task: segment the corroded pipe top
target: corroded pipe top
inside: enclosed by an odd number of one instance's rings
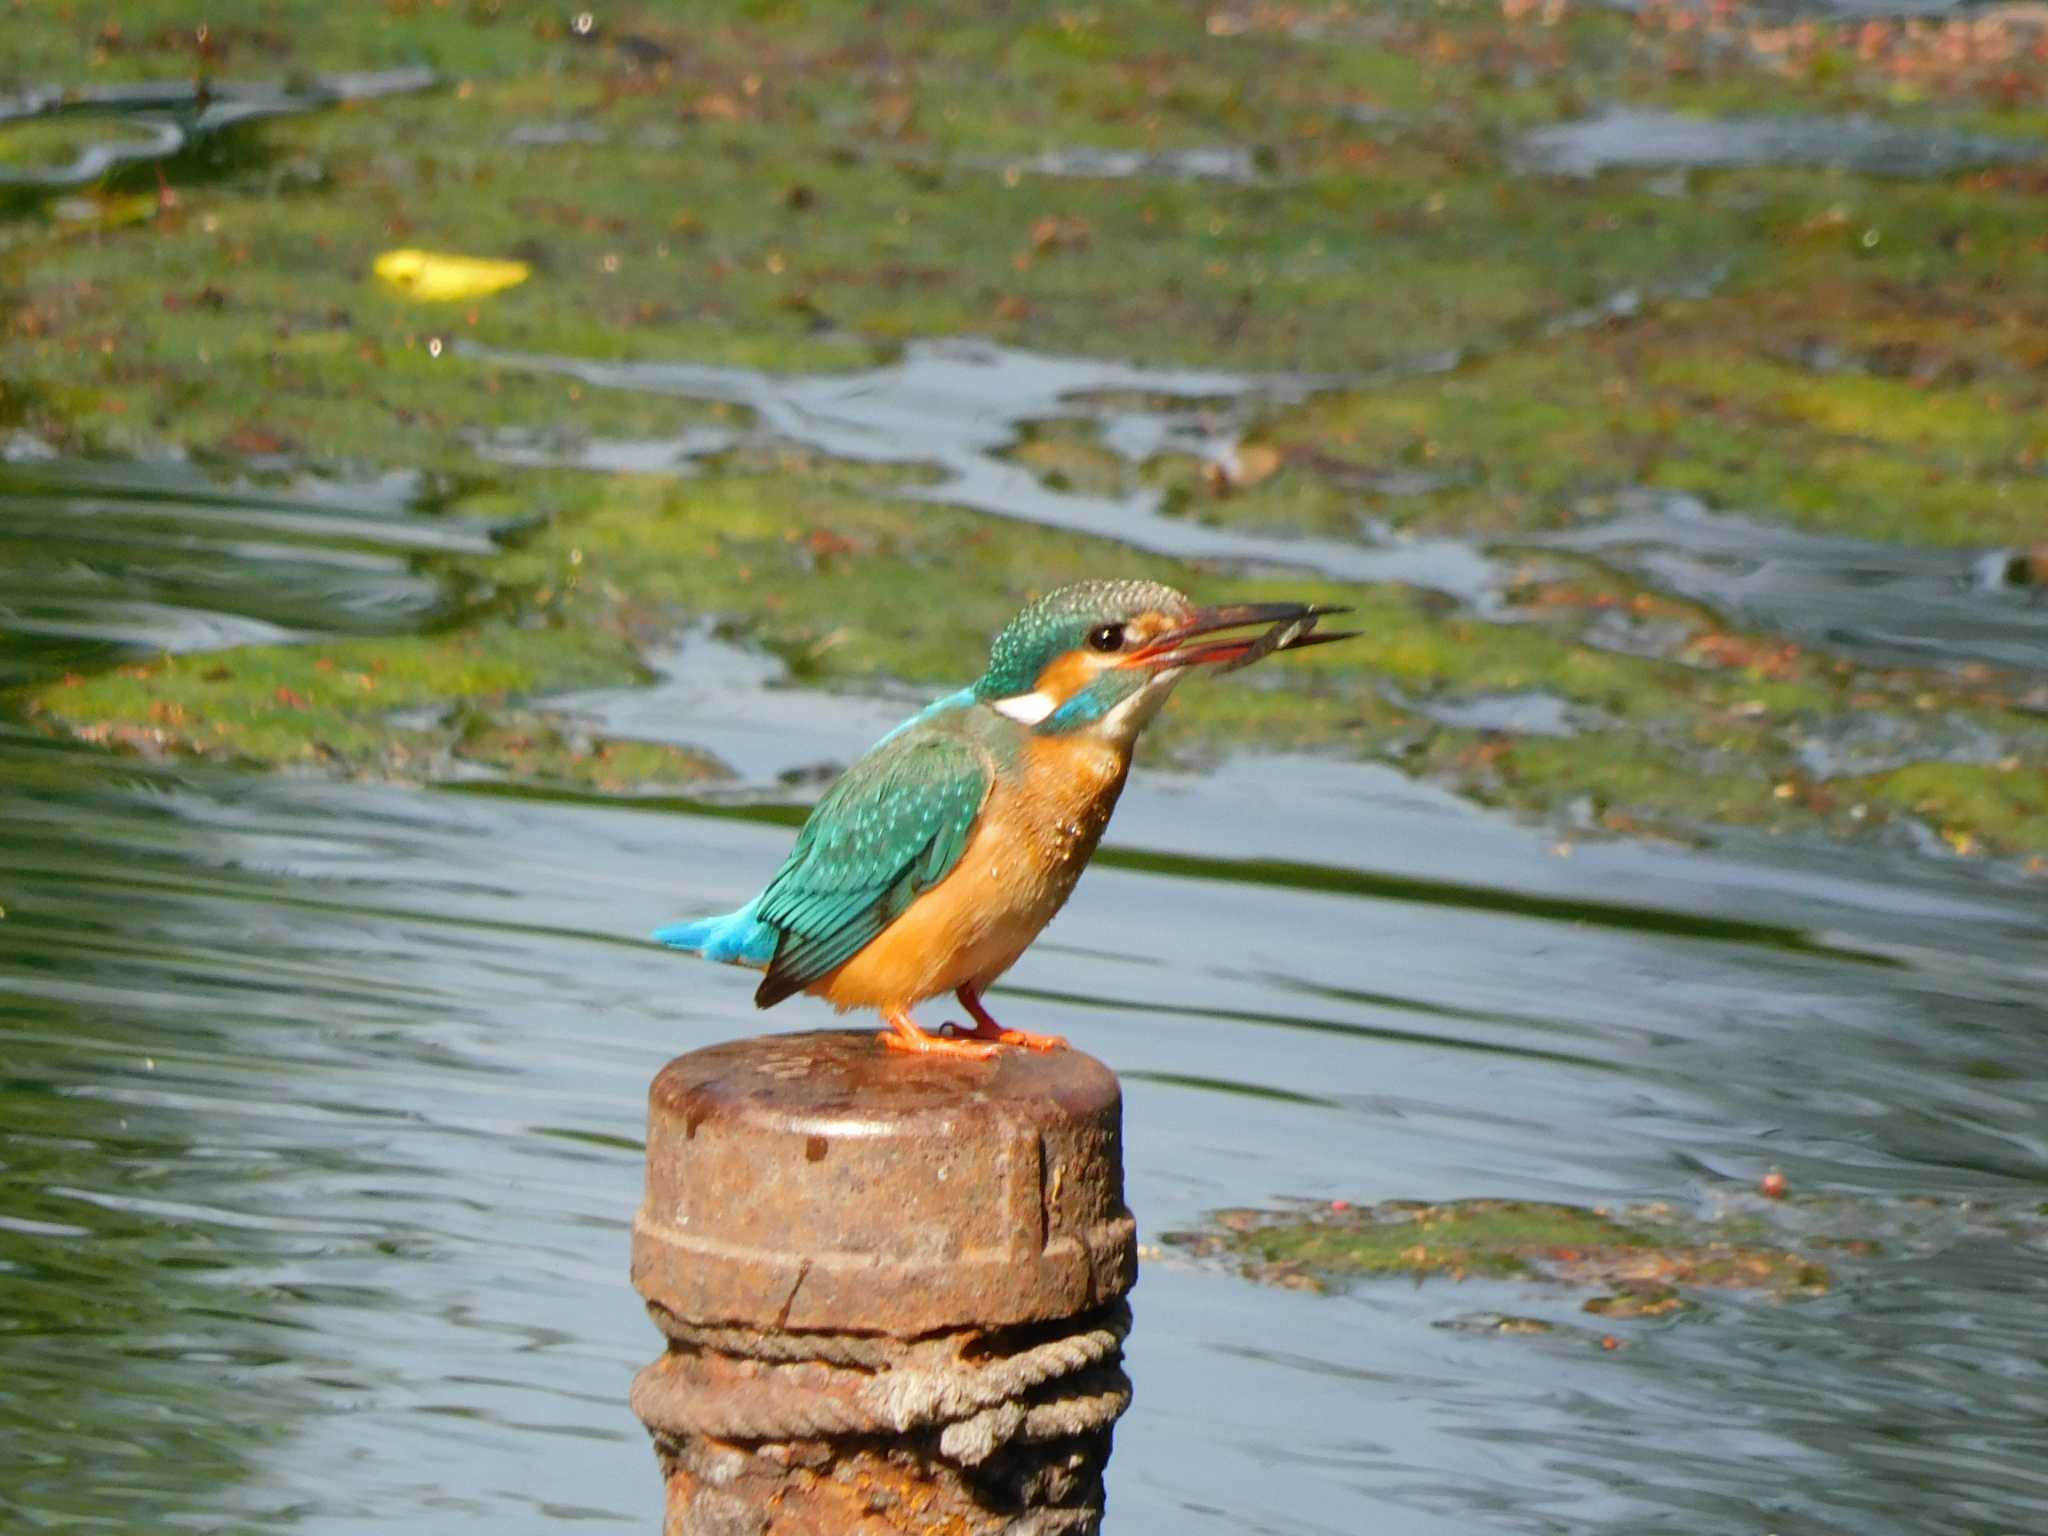
[[[987,1062],[920,1058],[883,1050],[868,1032],[822,1032],[733,1041],[679,1057],[658,1074],[650,1094],[646,1199],[634,1223],[633,1276],[641,1295],[691,1323],[897,1335],[1071,1317],[1125,1293],[1135,1278],[1135,1226],[1122,1198],[1120,1089],[1109,1069],[1084,1053],[1003,1051]]]

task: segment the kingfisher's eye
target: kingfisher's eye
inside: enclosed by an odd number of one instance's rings
[[[1087,637],[1087,643],[1090,648],[1099,652],[1114,652],[1122,647],[1125,632],[1123,624],[1104,624],[1096,627],[1090,631]]]

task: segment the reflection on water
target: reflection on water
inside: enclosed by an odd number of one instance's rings
[[[1218,146],[1147,151],[1081,146],[1047,151],[1027,158],[984,162],[987,167],[1037,175],[1089,179],[1145,179],[1167,181],[1228,181],[1252,185],[1262,179],[1257,155],[1241,146]]]
[[[2048,939],[2037,886],[1992,867],[1736,838],[1698,854],[1617,842],[1555,852],[1549,839],[1377,770],[1314,760],[1238,761],[1209,779],[1141,774],[1099,867],[1006,989],[1016,1023],[1066,1034],[1126,1075],[1130,1198],[1147,1235],[1283,1196],[1716,1201],[1771,1166],[1864,1219],[1881,1246],[1835,1294],[1792,1306],[1718,1295],[1684,1318],[1625,1325],[1627,1349],[1604,1352],[1582,1326],[1532,1338],[1430,1326],[1486,1310],[1576,1318],[1575,1299],[1509,1283],[1371,1287],[1324,1299],[1155,1261],[1141,1279],[1130,1361],[1139,1392],[1111,1471],[1113,1531],[1795,1531],[1978,1533],[2048,1527],[2039,1425],[2048,1419],[2048,1229],[2037,1209],[2048,1156],[2048,1080],[2040,1070]],[[423,791],[140,765],[10,731],[0,737],[0,1438],[0,1527],[352,1531],[653,1527],[660,1489],[624,1389],[657,1344],[625,1279],[645,1083],[666,1056],[746,1029],[822,1023],[808,1002],[757,1021],[746,974],[693,964],[635,940],[657,918],[741,900],[788,845],[787,816],[513,794]],[[176,610],[201,627],[264,616],[259,593],[194,545],[208,579],[172,583],[44,502],[39,558],[61,571],[61,547],[103,600]],[[746,716],[762,771],[815,757],[799,718]],[[33,638],[9,644],[12,676],[73,665]],[[358,508],[363,548],[390,552],[386,518]],[[292,628],[347,623],[346,602],[300,612]]]
[[[1522,138],[1521,153],[1531,170],[1582,177],[1617,168],[1711,169],[1756,166],[1819,166],[1881,176],[1932,177],[1975,166],[2030,162],[2039,155],[2033,141],[1891,124],[1862,114],[1837,117],[1765,116],[1704,117],[1655,109],[1610,107],[1588,118],[1533,129]]]
[[[1344,380],[1144,367],[957,341],[911,344],[899,361],[862,372],[784,375],[696,363],[592,361],[497,351],[466,343],[464,354],[505,367],[568,375],[595,386],[738,405],[752,416],[745,430],[697,427],[670,439],[590,441],[513,436],[479,440],[481,450],[507,465],[548,464],[678,475],[750,438],[795,443],[838,459],[927,470],[933,477],[896,493],[1113,540],[1135,549],[1369,582],[1397,582],[1449,595],[1478,617],[1500,617],[1509,563],[1481,545],[1450,537],[1398,537],[1362,522],[1361,537],[1335,538],[1197,522],[1167,513],[1165,492],[1136,478],[1122,490],[1096,491],[1043,478],[1011,454],[1031,425],[1063,420],[1091,424],[1104,446],[1134,466],[1173,452],[1212,462],[1229,461],[1254,413]],[[1977,661],[2036,670],[2048,664],[2048,603],[2011,573],[2022,558],[2004,550],[1925,548],[1811,534],[1712,511],[1690,496],[1642,491],[1620,496],[1616,515],[1558,534],[1521,536],[1515,543],[1591,554],[1627,568],[1653,588],[1710,603],[1738,620],[1874,666]],[[1560,735],[1585,726],[1536,705],[1534,730]],[[672,719],[674,692],[624,709],[648,719]],[[1621,294],[1605,308],[1557,321],[1559,329],[1591,322],[1633,300]],[[1449,365],[1449,358],[1417,361],[1411,373]],[[1369,488],[1384,496],[1400,489],[1384,480]],[[1511,707],[1517,719],[1532,715],[1526,700]]]
[[[0,462],[0,635],[0,686],[25,680],[24,668],[60,670],[99,662],[125,649],[183,652],[314,634],[380,634],[427,623],[455,606],[449,585],[417,567],[421,553],[478,554],[490,549],[494,529],[474,519],[431,516],[432,490],[418,475],[393,474],[353,484],[306,478],[270,485],[224,482],[194,466]]]
[[[1254,407],[1291,402],[1339,381],[1302,375],[1244,375],[1212,370],[1156,368],[1031,352],[980,341],[913,342],[898,362],[859,373],[778,375],[742,368],[673,362],[613,362],[510,353],[463,343],[462,354],[508,368],[564,374],[592,385],[743,406],[762,437],[792,442],[849,462],[932,469],[931,482],[901,488],[899,494],[1121,542],[1131,548],[1184,558],[1222,559],[1310,569],[1340,580],[1404,582],[1444,590],[1484,608],[1498,583],[1492,562],[1473,548],[1447,541],[1383,542],[1280,536],[1192,522],[1165,512],[1166,492],[1148,484],[1105,495],[1046,483],[1030,467],[1009,457],[1027,424],[1061,420],[1092,421],[1106,446],[1134,464],[1171,451],[1211,461],[1229,454]],[[667,464],[730,447],[727,434],[695,432],[667,452]],[[647,444],[591,444],[574,456],[598,464],[630,452],[645,467],[651,455]],[[1402,372],[1431,371],[1450,365],[1450,358],[1427,358]]]
[[[1892,544],[1810,534],[1713,512],[1690,496],[1642,492],[1627,498],[1616,516],[1559,534],[1538,536],[1531,543],[1600,555],[1634,570],[1660,589],[1705,601],[1751,624],[1875,665],[1914,665],[1971,659],[2033,671],[2048,669],[2048,604],[2027,588],[2002,580],[2008,559],[2001,553]]]
[[[256,120],[429,89],[438,77],[425,67],[411,66],[384,71],[317,75],[288,85],[210,80],[38,86],[0,98],[0,136],[13,125],[45,119],[102,119],[104,135],[79,147],[69,159],[45,165],[0,165],[0,187],[45,192],[91,184],[111,171],[136,162],[163,162],[231,129]]]

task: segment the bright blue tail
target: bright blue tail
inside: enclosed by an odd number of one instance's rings
[[[731,913],[667,926],[653,932],[652,939],[667,946],[696,953],[714,961],[765,968],[772,961],[779,935],[777,930],[754,920],[755,903]]]

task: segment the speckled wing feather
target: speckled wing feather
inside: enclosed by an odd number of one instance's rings
[[[916,730],[889,739],[853,766],[819,803],[802,830],[791,856],[761,895],[755,917],[780,933],[774,957],[756,994],[757,1006],[768,1007],[820,980],[870,942],[922,892],[941,881],[959,859],[991,786],[990,765],[973,745],[955,735]]]

